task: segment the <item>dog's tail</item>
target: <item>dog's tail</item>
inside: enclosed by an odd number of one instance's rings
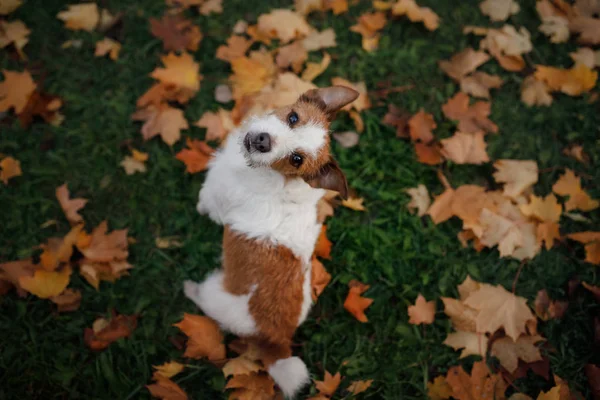
[[[299,357],[291,356],[291,352],[289,344],[276,344],[261,342],[259,345],[263,358],[263,362],[270,376],[271,376],[287,398],[294,398],[297,393],[310,381],[309,373],[306,365]]]

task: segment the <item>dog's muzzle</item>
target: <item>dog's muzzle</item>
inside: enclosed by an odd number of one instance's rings
[[[271,149],[271,138],[269,134],[265,132],[255,133],[249,132],[244,139],[244,145],[248,152],[257,151],[263,153],[268,153]]]

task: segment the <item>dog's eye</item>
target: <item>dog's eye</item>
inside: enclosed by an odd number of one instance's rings
[[[298,168],[302,165],[303,161],[303,157],[300,155],[296,153],[293,153],[290,157],[290,163],[296,168]]]
[[[298,122],[299,118],[297,113],[295,112],[291,112],[288,117],[288,121],[291,127],[292,126],[293,126]]]

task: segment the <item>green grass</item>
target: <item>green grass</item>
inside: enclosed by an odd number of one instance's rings
[[[133,399],[150,397],[144,386],[150,382],[151,367],[182,356],[169,339],[180,334],[172,325],[186,312],[198,312],[181,293],[184,279],[200,279],[219,264],[221,229],[195,211],[195,201],[205,175],[188,175],[174,155],[183,145],[183,140],[171,149],[157,139],[143,143],[138,124],[130,121],[137,98],[153,83],[148,74],[158,65],[163,46],[150,33],[147,18],[160,16],[165,8],[163,0],[99,2],[113,12],[124,11],[123,28],[116,36],[124,45],[118,62],[93,57],[93,46],[102,34],[67,31],[55,17],[65,4],[63,0],[28,1],[8,19],[22,19],[33,32],[25,49],[30,61],[17,62],[4,51],[0,53],[0,68],[15,70],[30,69],[38,80],[43,76],[45,90],[64,99],[65,122],[58,128],[37,122],[25,131],[11,115],[0,120],[0,153],[16,156],[22,163],[23,175],[0,187],[0,262],[30,256],[48,237],[64,235],[70,229],[53,194],[56,187],[67,181],[73,196],[91,199],[83,213],[89,229],[107,218],[111,228],[126,228],[137,241],[131,248],[132,274],[112,284],[103,282],[97,292],[74,273],[71,285],[84,293],[79,311],[57,315],[51,302],[29,297],[23,300],[12,294],[0,298],[0,399]],[[394,86],[414,84],[412,91],[394,94],[362,114],[367,127],[357,148],[344,149],[334,143],[334,151],[354,190],[366,199],[367,213],[338,209],[329,223],[329,237],[334,243],[331,261],[324,263],[334,278],[296,336],[297,348],[315,378],[322,378],[323,370],[343,372],[342,389],[356,379],[374,379],[373,387],[361,397],[375,399],[425,399],[426,382],[456,364],[470,365],[474,358],[458,361],[458,353],[441,343],[452,328],[440,310],[435,324],[422,328],[408,325],[407,307],[421,291],[428,299],[457,295],[456,286],[469,274],[478,280],[511,287],[521,263],[499,257],[497,250],[462,249],[456,238],[461,223],[454,221],[436,226],[407,212],[405,189],[423,182],[435,195],[443,191],[433,168],[416,162],[410,143],[396,139],[393,129],[379,123],[389,101],[414,113],[421,108],[436,115],[438,137],[450,137],[455,125],[443,119],[440,106],[458,89],[437,67],[437,62],[468,46],[478,46],[478,38],[461,34],[462,25],[490,25],[473,0],[459,2],[423,0],[419,3],[433,8],[443,18],[439,30],[431,32],[402,18],[385,26],[379,50],[368,55],[360,47],[360,36],[347,30],[371,4],[363,1],[341,17],[315,12],[308,21],[317,28],[335,27],[339,46],[329,50],[335,61],[315,83],[326,86],[334,75],[365,82],[372,89],[383,80]],[[500,135],[488,137],[490,158],[536,159],[542,172],[535,194],[546,194],[565,166],[584,176],[584,185],[593,197],[600,197],[600,115],[598,103],[588,103],[588,95],[577,98],[558,95],[550,108],[528,108],[519,100],[520,84],[526,73],[506,73],[492,60],[481,70],[502,75],[506,85],[494,92],[491,119],[500,126]],[[291,3],[225,0],[225,14],[207,17],[190,14],[205,36],[194,57],[201,62],[204,79],[200,92],[184,110],[189,122],[219,106],[213,99],[214,86],[227,80],[229,67],[214,56],[217,46],[224,43],[237,19],[255,20],[260,13]],[[582,366],[587,362],[600,362],[600,353],[593,354],[591,316],[599,313],[600,307],[587,295],[572,301],[564,320],[541,323],[541,331],[556,351],[550,352],[552,370],[582,392],[588,393]],[[598,269],[584,262],[582,246],[567,242],[525,264],[516,284],[517,294],[533,300],[538,289],[547,288],[553,298],[566,298],[566,282],[574,276],[598,285]],[[113,309],[123,314],[140,313],[139,325],[132,337],[117,342],[101,353],[90,352],[83,343],[83,329]],[[553,45],[536,30],[539,24],[533,1],[522,1],[522,10],[508,22],[529,28],[536,49],[527,57],[530,64],[571,66],[567,53],[577,48],[574,43]],[[194,399],[221,399],[225,380],[219,370],[204,361],[191,361],[192,367],[175,379]],[[358,279],[373,285],[366,295],[376,300],[367,312],[369,323],[359,324],[342,306],[350,279]],[[454,186],[471,182],[495,188],[491,164],[480,166],[445,165],[444,171]],[[150,153],[147,174],[127,176],[119,165],[129,145]],[[562,149],[572,142],[582,144],[593,159],[588,167],[562,155]],[[587,214],[594,223],[577,223],[563,219],[563,232],[598,229],[600,211]],[[156,236],[181,236],[184,247],[162,251],[154,246]],[[533,376],[516,382],[516,388],[534,394],[550,385]],[[60,49],[61,42],[75,37],[83,40],[82,49]],[[342,116],[332,127],[339,131],[353,129],[350,119]],[[194,126],[184,134],[201,139],[205,131]],[[59,221],[42,228],[47,220]]]

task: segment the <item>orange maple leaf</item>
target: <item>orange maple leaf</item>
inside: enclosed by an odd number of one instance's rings
[[[166,84],[171,84],[176,86],[194,91],[194,92],[199,90],[202,77],[199,73],[200,65],[194,61],[193,57],[189,53],[183,52],[178,56],[173,53],[161,57],[161,59],[166,68],[157,68],[152,72],[150,76]]]
[[[443,147],[441,152],[444,157],[458,164],[480,164],[489,162],[490,160],[486,150],[487,145],[484,138],[484,133],[480,131],[473,133],[465,133],[458,131],[451,137],[440,141]]]
[[[342,378],[340,373],[338,371],[335,375],[331,375],[328,371],[325,371],[324,380],[322,381],[314,381],[316,389],[323,395],[328,396],[332,396],[335,392],[340,384]]]
[[[22,171],[20,166],[20,162],[14,158],[9,156],[4,158],[0,161],[0,180],[7,186],[9,179],[22,175]]]
[[[586,191],[583,190],[581,186],[581,179],[575,175],[573,171],[567,168],[565,172],[553,186],[552,188],[553,192],[562,196],[569,196],[569,198],[565,204],[565,210],[570,211],[575,209],[579,209],[583,211],[591,211],[599,207],[600,207],[600,201],[591,198]]]
[[[546,83],[550,90],[557,91],[561,91],[566,94],[573,96],[578,96],[585,92],[587,92],[594,88],[599,74],[585,65],[579,64],[568,70],[540,65],[536,66],[535,78]]]
[[[214,153],[214,149],[208,145],[205,141],[193,140],[187,137],[186,144],[188,148],[184,149],[177,153],[176,158],[181,161],[186,165],[186,171],[192,174],[203,171],[207,168],[210,161]]]
[[[156,382],[152,384],[146,386],[152,396],[164,400],[188,400],[188,396],[182,388],[174,382],[168,378],[158,376],[160,377],[155,378]]]
[[[224,359],[226,350],[223,342],[224,338],[217,324],[211,319],[207,317],[184,313],[184,317],[182,321],[174,325],[188,336],[188,341],[186,350],[183,356],[198,359],[206,356],[211,361]]]
[[[70,194],[66,183],[61,186],[57,188],[55,192],[58,200],[68,221],[72,224],[76,224],[83,221],[83,217],[79,215],[78,211],[83,208],[88,201],[87,199],[79,198],[71,199],[69,198]]]
[[[488,119],[491,112],[491,104],[488,102],[480,101],[469,106],[469,96],[463,92],[459,92],[445,103],[442,107],[442,111],[447,118],[458,121],[458,130],[467,133],[475,133],[483,130],[489,132],[498,133],[498,126]]]
[[[270,376],[264,374],[252,373],[248,375],[238,375],[231,378],[225,387],[225,389],[235,389],[230,396],[231,399],[251,400],[265,400],[272,399],[275,394],[274,383]]]
[[[482,51],[476,51],[472,48],[469,47],[454,55],[448,60],[439,61],[439,67],[450,77],[459,82],[466,76],[488,61],[490,57],[488,54]]]
[[[600,265],[600,232],[593,232],[590,231],[586,232],[573,233],[566,236],[570,239],[585,244],[586,257],[585,261],[596,265]]]
[[[427,144],[433,141],[434,137],[432,132],[437,126],[434,119],[432,114],[428,113],[427,114],[422,108],[418,113],[411,117],[408,123],[411,140],[416,141],[420,141]]]
[[[14,261],[0,264],[0,294],[4,294],[14,286],[17,292],[20,297],[26,297],[26,292],[20,285],[20,279],[23,277],[32,277],[36,268],[35,264],[33,263],[32,259],[23,259],[25,260]]]
[[[410,317],[409,324],[413,324],[417,325],[422,324],[432,324],[435,318],[435,301],[431,301],[427,302],[425,298],[419,293],[417,298],[415,304],[408,307],[408,313]]]
[[[150,18],[151,34],[162,40],[164,51],[181,51],[185,50],[194,51],[198,50],[199,44],[202,39],[202,34],[198,26],[195,25],[189,20],[180,15],[176,15],[164,14],[160,20],[154,18]]]
[[[430,165],[436,165],[441,163],[445,160],[441,152],[439,144],[434,143],[429,145],[418,142],[417,141],[414,145],[415,152],[417,156],[418,161],[425,164]]]
[[[93,322],[93,328],[86,328],[84,332],[84,340],[87,346],[91,349],[97,351],[105,349],[112,343],[119,339],[129,337],[133,332],[137,326],[137,315],[117,315],[114,311],[110,321],[104,318],[100,318]]]
[[[506,385],[500,375],[492,375],[484,361],[479,361],[474,363],[471,373],[471,375],[467,374],[463,368],[459,366],[451,367],[447,373],[446,380],[449,385],[452,389],[452,396],[458,400],[500,399],[505,399],[504,393],[506,390]]]
[[[314,254],[319,257],[327,259],[331,259],[331,254],[330,256],[332,244],[327,237],[327,226],[323,225],[315,247]]]
[[[315,302],[317,299],[324,290],[331,280],[331,276],[326,270],[321,262],[314,256],[312,260],[311,278],[312,298]]]
[[[238,35],[233,35],[227,39],[227,45],[222,45],[217,48],[216,57],[221,60],[228,62],[232,62],[235,58],[243,57],[251,46],[253,42],[252,40],[249,40],[242,36]]]
[[[183,112],[179,109],[174,108],[162,102],[159,106],[151,105],[143,109],[136,111],[132,116],[132,120],[146,121],[142,127],[141,132],[146,141],[159,134],[163,141],[170,146],[177,142],[181,136],[181,130],[190,128],[184,116]]]
[[[3,70],[5,79],[0,84],[0,112],[7,111],[11,108],[14,108],[16,114],[20,114],[25,107],[30,97],[33,93],[37,86],[28,71],[20,72],[16,72],[7,70]]]
[[[344,308],[354,316],[358,320],[363,323],[368,322],[368,319],[363,311],[367,308],[372,304],[374,300],[369,298],[365,298],[361,296],[370,286],[354,280],[349,283],[349,292],[346,299],[344,303]]]
[[[399,0],[392,8],[392,15],[399,16],[405,15],[413,22],[422,22],[428,30],[433,31],[439,27],[439,16],[431,9],[427,7],[419,7],[415,1],[416,0]]]

